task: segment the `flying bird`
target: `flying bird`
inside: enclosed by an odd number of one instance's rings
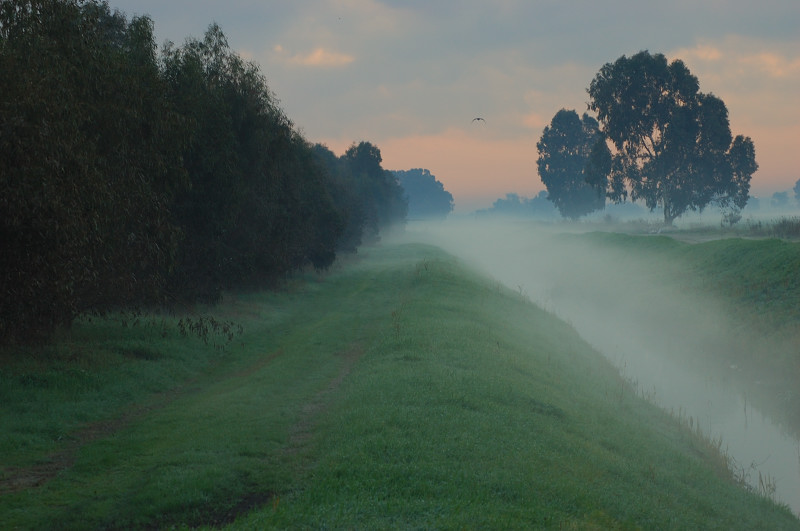
[[[477,117],[472,119],[472,122],[479,121],[484,121],[482,122],[486,123],[485,119],[481,117]]]

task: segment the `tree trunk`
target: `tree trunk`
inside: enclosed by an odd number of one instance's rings
[[[670,227],[673,225],[673,222],[676,217],[670,204],[669,200],[665,197],[663,200],[664,224],[665,226]]]

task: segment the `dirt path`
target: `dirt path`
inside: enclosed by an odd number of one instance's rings
[[[61,473],[74,465],[76,455],[84,446],[122,430],[151,413],[165,408],[179,398],[196,391],[199,378],[194,378],[175,388],[155,395],[145,404],[135,404],[130,406],[120,415],[114,418],[90,423],[69,435],[69,442],[61,449],[47,456],[42,463],[26,467],[10,467],[3,470],[0,477],[0,495],[40,487]],[[234,377],[246,376],[261,369],[283,353],[280,349],[260,359],[247,367],[233,374]]]
[[[351,344],[348,349],[337,354],[343,358],[344,362],[336,376],[328,382],[326,386],[319,390],[311,400],[302,406],[300,419],[290,428],[288,444],[285,451],[289,455],[297,454],[307,447],[312,431],[313,426],[318,418],[325,412],[330,404],[331,397],[339,388],[344,380],[351,371],[353,367],[364,354],[364,347],[358,344]]]
[[[27,467],[12,467],[4,469],[0,481],[0,495],[18,491],[42,486],[62,472],[74,466],[75,456],[81,448],[97,440],[101,439],[119,431],[151,412],[167,406],[179,397],[187,393],[191,385],[191,381],[177,388],[160,394],[148,405],[135,405],[130,407],[120,416],[110,419],[91,423],[69,435],[70,441],[61,449],[47,456],[42,463]]]
[[[287,445],[283,448],[283,454],[287,457],[299,459],[299,465],[296,471],[296,481],[300,479],[312,466],[313,462],[303,455],[309,447],[314,425],[320,417],[330,406],[332,397],[337,391],[354,366],[364,355],[364,348],[359,344],[352,344],[348,349],[337,354],[343,358],[343,363],[336,375],[306,403],[302,405],[300,417],[290,429]],[[280,494],[275,492],[253,493],[242,500],[222,517],[213,523],[220,526],[233,523],[237,518],[259,508],[271,506],[276,510],[280,502]]]

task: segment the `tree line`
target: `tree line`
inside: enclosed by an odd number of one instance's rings
[[[154,37],[152,20],[145,16],[130,19],[97,0],[4,0],[0,6],[0,237],[0,342],[37,339],[87,313],[217,300],[223,290],[271,286],[293,271],[308,267],[325,269],[337,256],[379,236],[381,230],[406,218],[407,205],[394,174],[382,168],[379,148],[368,142],[355,143],[340,157],[322,145],[310,145],[284,113],[258,67],[232,52],[221,29],[213,23],[202,39],[189,39],[180,47],[168,42],[159,53]]]
[[[404,191],[408,204],[408,217],[414,219],[429,219],[444,218],[451,213],[454,207],[453,195],[445,189],[443,184],[427,169],[419,168],[409,170],[394,170],[394,174]]]
[[[630,57],[623,56],[601,68],[587,89],[589,97],[588,109],[596,113],[597,120],[585,113],[581,119],[575,110],[560,110],[545,129],[537,145],[539,174],[548,191],[548,196],[564,217],[575,219],[604,207],[606,199],[619,203],[627,199],[640,200],[651,210],[661,209],[667,226],[688,210],[702,210],[711,203],[721,207],[724,213],[723,221],[732,224],[741,218],[740,211],[748,202],[750,181],[757,168],[754,144],[749,137],[731,134],[727,107],[719,97],[700,92],[698,80],[680,59],[668,62],[664,55],[642,51]]]

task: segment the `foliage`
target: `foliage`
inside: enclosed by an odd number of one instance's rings
[[[344,154],[338,157],[325,145],[317,144],[311,148],[316,161],[330,177],[329,192],[343,213],[344,225],[343,233],[337,249],[347,252],[353,252],[360,243],[375,243],[379,238],[379,233],[395,225],[404,223],[408,212],[408,203],[401,186],[394,174],[381,166],[382,160],[379,148],[369,142],[363,142],[351,145]]]
[[[337,156],[323,144],[315,144],[312,148],[312,152],[317,162],[329,176],[328,182],[329,192],[341,214],[344,225],[342,234],[337,243],[337,251],[354,253],[362,243],[365,220],[366,199],[359,194],[359,187],[349,167],[343,159]]]
[[[507,193],[504,198],[500,198],[494,201],[491,208],[487,212],[503,215],[525,215],[530,214],[528,206],[528,199],[515,193]]]
[[[632,200],[643,199],[649,209],[662,208],[667,226],[688,210],[701,210],[712,202],[724,208],[741,210],[747,203],[750,179],[757,168],[753,143],[750,138],[741,136],[732,139],[726,105],[716,96],[699,92],[699,83],[681,60],[668,63],[664,55],[643,51],[629,58],[623,56],[613,63],[605,64],[590,84],[588,91],[590,98],[589,108],[597,113],[602,131],[615,150],[605,181],[595,183],[614,201],[624,201],[629,189]]]
[[[438,218],[445,218],[453,209],[453,195],[445,189],[442,183],[437,180],[427,169],[412,169],[410,170],[397,170],[393,172],[405,192],[408,203],[408,216],[415,219]]]
[[[581,119],[574,110],[560,109],[553,118],[550,124],[546,126],[540,139],[536,146],[539,154],[537,161],[538,173],[548,192],[548,198],[558,209],[562,216],[575,220],[593,211],[603,209],[605,205],[605,196],[589,183],[592,177],[587,167],[590,157],[599,158],[605,145],[600,134],[598,122],[585,113]]]
[[[793,189],[794,197],[796,202],[800,207],[800,179],[798,179],[795,183]]]
[[[82,314],[218,299],[222,290],[274,285],[289,274],[307,267],[323,269],[332,264],[338,250],[355,250],[365,228],[374,236],[391,223],[403,220],[406,210],[395,178],[380,168],[380,151],[366,142],[364,154],[342,163],[350,178],[327,166],[281,110],[258,67],[232,52],[220,27],[211,25],[202,40],[189,39],[180,48],[170,44],[158,55],[149,17],[130,19],[95,0],[8,0],[0,4],[0,203],[0,238],[5,246],[0,261],[0,342],[42,339]]]
[[[136,18],[129,22],[103,4],[72,1],[8,0],[0,10],[0,174],[0,236],[5,245],[0,264],[0,338],[25,339],[50,332],[57,324],[68,323],[81,312],[104,310],[116,306],[158,302],[165,276],[173,263],[178,239],[167,208],[171,196],[185,184],[185,173],[179,161],[182,144],[180,121],[165,99],[154,50],[152,23],[148,18]]]
[[[786,191],[772,193],[773,194],[770,201],[770,206],[773,208],[787,208],[789,205],[789,193]]]
[[[747,236],[779,238],[796,240],[800,239],[800,217],[795,216],[793,217],[782,217],[778,219],[770,221],[754,220],[748,220],[742,230],[742,234]]]
[[[369,142],[352,143],[341,158],[352,176],[356,192],[362,206],[364,239],[368,242],[377,241],[380,231],[405,221],[408,209],[408,204],[403,194],[403,190],[393,173],[381,167],[382,158],[379,148]]]
[[[557,217],[558,213],[556,209],[548,199],[548,192],[543,190],[536,196],[532,198],[522,197],[515,193],[507,193],[505,197],[495,200],[490,208],[478,210],[476,214],[480,216],[498,216],[521,217],[530,217],[544,219],[552,219]]]
[[[312,155],[310,147],[279,108],[257,66],[243,61],[231,50],[220,28],[212,24],[202,41],[188,40],[182,48],[168,47],[164,53],[164,66],[172,103],[189,120],[191,141],[184,158],[192,187],[176,198],[173,209],[185,240],[173,286],[176,293],[195,294],[213,300],[224,289],[273,283],[287,272],[309,263],[318,268],[328,267],[335,257],[335,243],[342,233],[343,223],[325,184],[326,177]]]

